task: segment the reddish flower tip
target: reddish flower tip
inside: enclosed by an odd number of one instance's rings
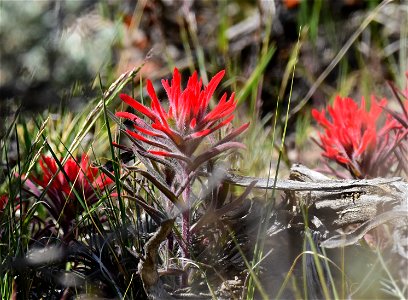
[[[215,91],[225,74],[225,70],[220,71],[212,77],[207,86],[203,86],[202,80],[199,77],[196,71],[189,77],[186,87],[183,89],[181,85],[181,76],[178,69],[174,67],[172,79],[161,80],[163,87],[167,94],[169,105],[165,110],[158,98],[152,82],[148,79],[147,84],[147,91],[151,101],[150,108],[144,106],[129,96],[122,94],[120,96],[123,101],[128,104],[136,110],[148,117],[153,122],[144,124],[139,126],[137,116],[130,113],[122,112],[115,113],[119,117],[128,119],[134,122],[134,131],[128,131],[129,134],[135,138],[150,145],[155,146],[148,136],[156,136],[161,144],[171,143],[187,157],[191,156],[199,144],[201,139],[230,123],[234,117],[234,113],[237,103],[234,99],[234,92],[227,101],[227,95],[225,92],[219,102],[212,110],[209,110],[209,103]],[[164,155],[160,150],[157,155]],[[193,139],[199,140],[194,144]]]
[[[170,157],[173,155],[170,152],[164,151],[149,150],[148,153],[159,156],[163,156]]]

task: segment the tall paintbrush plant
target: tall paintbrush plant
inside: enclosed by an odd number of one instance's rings
[[[190,257],[191,236],[192,194],[192,186],[200,171],[208,171],[203,166],[229,150],[244,148],[243,144],[233,140],[249,127],[249,123],[244,124],[228,133],[225,137],[216,140],[213,134],[232,122],[237,102],[234,98],[234,92],[229,98],[225,92],[213,110],[209,109],[211,99],[217,87],[225,75],[225,71],[220,71],[212,78],[206,87],[195,71],[188,80],[187,86],[182,90],[180,72],[175,67],[172,80],[162,80],[163,87],[167,94],[168,106],[165,108],[158,98],[152,83],[147,80],[147,92],[152,102],[149,108],[126,94],[119,95],[121,99],[138,113],[124,112],[116,112],[116,116],[127,120],[129,126],[124,131],[132,142],[131,148],[116,144],[119,148],[133,152],[144,163],[147,170],[139,169],[135,170],[148,179],[164,194],[168,201],[167,209],[170,214],[173,207],[177,207],[181,215],[181,231],[182,239],[178,241],[185,259]]]

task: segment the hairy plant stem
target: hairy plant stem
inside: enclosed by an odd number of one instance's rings
[[[185,189],[182,194],[185,205],[184,211],[182,213],[182,232],[183,242],[185,243],[185,247],[181,247],[183,248],[184,256],[185,260],[190,258],[190,256],[191,237],[190,232],[190,225],[191,195],[191,182],[190,182],[186,185]],[[182,277],[182,284],[183,286],[187,286],[188,280],[188,273],[184,273]],[[184,172],[184,175],[187,176],[187,172]],[[185,261],[184,260],[183,265],[184,266],[185,265]]]
[[[173,233],[170,233],[167,238],[167,248],[169,256],[170,256],[174,249],[174,237]],[[168,211],[172,211],[173,207],[174,207],[173,203],[169,202],[167,202],[167,209]]]
[[[190,256],[189,245],[190,247],[190,214],[189,209],[186,209],[182,214],[182,229],[183,239],[185,244],[184,251],[184,258],[189,258]]]

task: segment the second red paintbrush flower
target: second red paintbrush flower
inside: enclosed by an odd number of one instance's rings
[[[85,211],[84,204],[91,205],[97,202],[100,198],[98,193],[114,181],[104,174],[100,174],[99,169],[91,165],[88,156],[83,154],[78,162],[75,158],[69,158],[64,165],[60,168],[61,162],[58,164],[54,157],[48,156],[41,156],[40,165],[43,173],[42,178],[31,176],[26,180],[26,186],[35,196],[40,197],[42,193],[38,188],[39,186],[44,190],[46,195],[44,199],[47,209],[54,218],[62,227],[66,235],[69,231],[70,227],[76,218]],[[83,205],[79,202],[83,201]]]
[[[328,105],[328,110],[331,120],[327,118],[325,110],[319,111],[315,109],[311,110],[314,118],[324,129],[324,134],[320,134],[320,147],[324,150],[323,156],[335,161],[349,170],[353,176],[358,178],[379,176],[395,147],[401,139],[391,135],[391,131],[398,127],[398,123],[393,119],[388,117],[382,127],[380,126],[383,107],[387,104],[387,100],[383,99],[378,102],[372,96],[370,109],[367,111],[364,99],[363,97],[360,108],[352,98],[342,98],[337,95],[333,106]]]

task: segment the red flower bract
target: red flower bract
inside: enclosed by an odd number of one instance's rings
[[[30,177],[34,182],[43,188],[46,192],[45,202],[48,204],[47,207],[53,217],[57,220],[64,226],[69,226],[71,222],[75,219],[75,216],[84,211],[84,209],[77,198],[78,197],[90,204],[94,203],[99,199],[95,191],[103,189],[107,185],[113,182],[111,179],[103,174],[99,175],[98,168],[90,166],[88,156],[82,155],[79,162],[72,158],[68,159],[63,167],[63,172],[59,169],[55,160],[53,157],[43,156],[40,161],[40,165],[43,172],[43,178],[39,179],[35,177]]]
[[[6,206],[8,201],[8,196],[6,195],[1,195],[0,198],[0,213],[2,213]]]
[[[236,101],[234,101],[234,93],[227,99],[226,92],[213,110],[208,111],[209,102],[226,71],[221,71],[214,76],[206,87],[203,87],[202,80],[198,78],[197,71],[190,77],[184,90],[181,89],[181,77],[177,68],[175,67],[172,80],[162,80],[162,84],[168,96],[169,106],[167,110],[164,109],[158,99],[155,91],[151,82],[147,80],[147,91],[151,99],[151,106],[149,108],[141,104],[126,94],[119,95],[123,101],[148,118],[152,123],[148,124],[134,114],[127,112],[117,112],[116,116],[132,120],[135,132],[130,130],[126,131],[133,137],[149,144],[160,148],[159,144],[151,139],[151,137],[168,139],[169,138],[177,148],[185,154],[192,154],[199,143],[194,144],[193,140],[199,140],[226,125],[230,123],[234,118],[233,113],[236,107]],[[156,152],[157,156],[162,152]],[[160,147],[163,149],[167,151],[165,147]]]
[[[332,121],[327,119],[325,109],[320,112],[315,109],[312,110],[312,114],[315,120],[325,129],[324,134],[320,134],[321,143],[319,144],[324,151],[323,155],[328,158],[335,161],[343,166],[348,168],[354,177],[377,176],[378,166],[382,163],[380,159],[386,160],[388,158],[383,156],[388,153],[386,146],[389,142],[389,132],[396,127],[396,121],[390,118],[387,119],[384,125],[380,129],[380,117],[383,111],[383,107],[387,104],[387,100],[383,99],[378,102],[372,96],[370,110],[367,111],[364,98],[363,97],[360,108],[352,98],[342,98],[338,95],[334,102],[333,106],[328,106],[328,111]]]

